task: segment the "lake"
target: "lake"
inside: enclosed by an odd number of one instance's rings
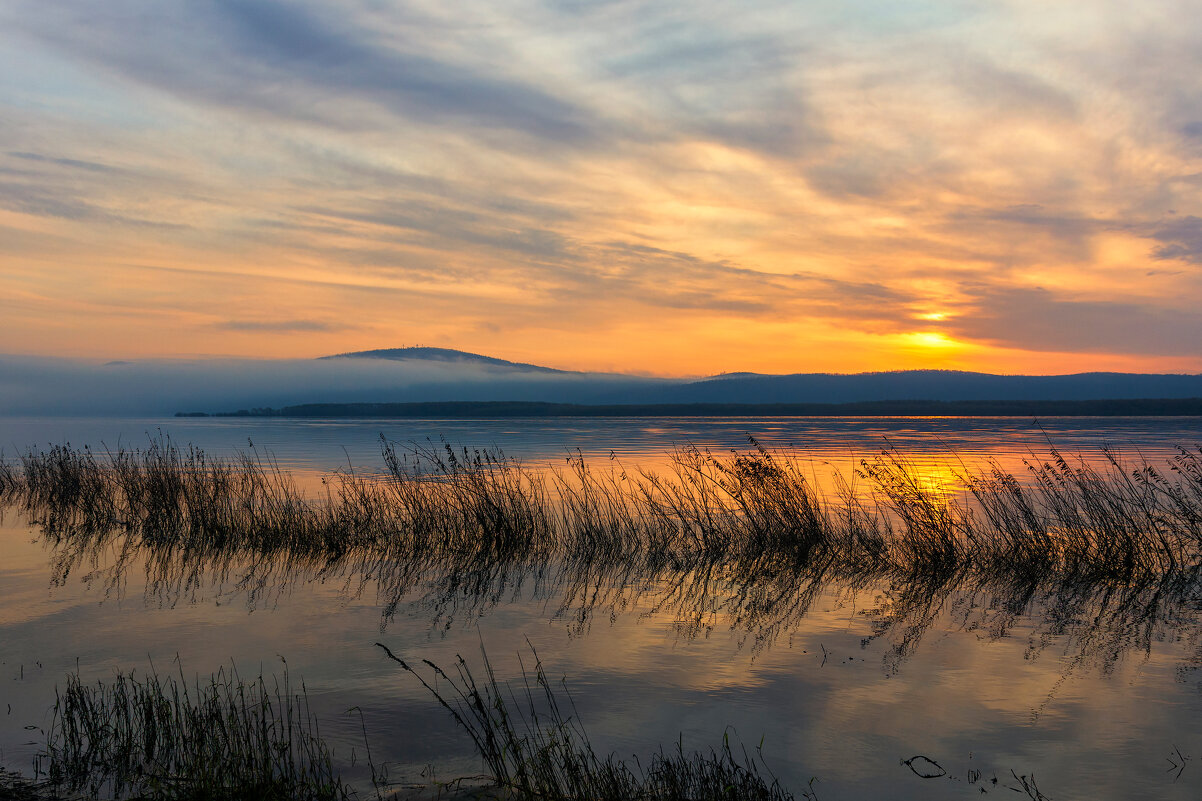
[[[365,780],[364,729],[375,761],[404,785],[482,772],[469,740],[416,682],[385,657],[377,641],[406,658],[451,666],[457,653],[478,665],[482,646],[501,679],[515,681],[535,649],[549,676],[563,677],[597,749],[645,757],[659,748],[718,748],[729,731],[751,750],[760,744],[767,764],[798,797],[810,783],[820,799],[954,799],[1011,791],[1032,774],[1049,798],[1196,798],[1202,790],[1202,631],[1197,587],[1187,582],[1152,598],[1136,587],[1117,605],[1113,593],[1024,595],[1000,581],[957,580],[942,586],[918,586],[902,577],[776,576],[749,587],[740,576],[623,572],[562,563],[509,562],[468,584],[432,565],[190,562],[185,554],[166,564],[108,541],[95,548],[71,548],[9,508],[0,527],[0,763],[28,772],[65,674],[76,669],[89,681],[136,668],[205,676],[232,663],[244,676],[287,671],[301,680],[347,775]],[[0,447],[9,459],[31,446],[138,447],[163,434],[221,457],[251,448],[272,458],[315,494],[325,472],[350,469],[370,475],[381,470],[380,440],[497,448],[535,468],[558,466],[575,453],[598,465],[662,471],[672,450],[689,444],[719,452],[748,450],[749,439],[807,460],[820,487],[890,447],[937,479],[955,486],[957,474],[994,462],[1022,477],[1025,460],[1046,458],[1050,448],[1101,466],[1104,446],[1157,463],[1202,440],[1199,418],[919,418],[371,420],[46,418],[0,420]],[[924,780],[901,762],[920,754],[937,762],[948,775]]]

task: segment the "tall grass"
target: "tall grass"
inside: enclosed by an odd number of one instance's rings
[[[599,755],[591,742],[565,686],[556,691],[533,650],[534,666],[529,672],[523,664],[521,688],[513,692],[499,682],[486,655],[482,652],[482,678],[478,681],[467,661],[458,656],[453,675],[427,660],[423,662],[429,677],[391,652],[385,645],[378,644],[401,668],[415,676],[471,739],[496,785],[506,791],[508,798],[538,801],[791,801],[792,797],[766,767],[758,748],[753,756],[744,749],[737,755],[727,734],[720,749],[686,754],[681,743],[674,751],[658,751],[632,765],[615,754]]]
[[[1202,584],[1202,448],[1185,449],[1160,465],[1105,450],[1100,465],[1056,453],[1028,460],[1024,476],[993,466],[961,472],[956,493],[927,481],[920,467],[892,450],[862,461],[855,473],[825,492],[810,478],[803,458],[758,447],[724,455],[686,447],[671,454],[668,469],[657,473],[589,463],[577,454],[560,469],[535,469],[495,451],[454,450],[442,444],[400,449],[384,442],[382,472],[371,476],[348,471],[326,476],[326,496],[307,498],[271,460],[254,454],[219,461],[159,438],[144,449],[98,453],[64,447],[28,452],[18,461],[0,461],[0,492],[37,522],[54,547],[56,580],[79,568],[100,577],[99,563],[110,562],[110,585],[117,589],[128,565],[146,568],[149,592],[188,594],[207,576],[229,577],[252,598],[262,598],[296,573],[327,579],[343,575],[351,593],[373,586],[387,617],[418,587],[439,619],[475,615],[522,592],[557,599],[559,615],[584,628],[595,615],[634,607],[672,611],[683,632],[700,632],[722,619],[766,642],[792,628],[826,586],[887,588],[878,616],[903,658],[954,593],[964,593],[978,618],[964,624],[1003,632],[1022,611],[1038,606],[1050,626],[1075,627],[1074,619],[1109,621],[1132,642],[1147,642],[1170,609],[1187,606]],[[1116,642],[1095,635],[1082,643],[1100,654]]]
[[[428,446],[402,451],[384,442],[382,476],[342,472],[327,477],[327,498],[307,498],[273,461],[255,454],[220,460],[160,438],[144,449],[97,453],[64,446],[26,453],[18,463],[0,460],[0,490],[7,503],[20,505],[52,535],[80,536],[129,535],[146,544],[186,546],[194,554],[239,549],[261,554],[326,557],[364,548],[389,557],[497,559],[516,555],[674,563],[714,554],[737,559],[836,560],[890,570],[941,573],[961,569],[1061,573],[1121,578],[1165,573],[1202,563],[1202,448],[1182,449],[1167,465],[1125,460],[1108,449],[1101,468],[1051,451],[1047,460],[1029,460],[1026,481],[995,466],[961,474],[962,497],[928,485],[918,468],[894,451],[863,460],[854,477],[861,489],[854,493],[846,483],[823,493],[807,475],[804,460],[758,447],[724,456],[688,447],[673,452],[666,472],[597,470],[577,456],[563,469],[535,470],[497,451]]]
[[[46,743],[46,771],[49,784],[68,792],[83,792],[92,797],[177,799],[181,801],[217,801],[254,798],[272,801],[339,801],[349,798],[349,790],[340,780],[310,711],[304,689],[294,692],[286,672],[270,686],[263,677],[244,683],[233,670],[222,670],[205,682],[188,683],[181,677],[119,673],[110,681],[86,684],[73,674],[58,694]]]

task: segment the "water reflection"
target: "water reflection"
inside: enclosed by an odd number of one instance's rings
[[[1152,459],[1171,454],[1176,444],[1202,441],[1202,419],[1194,417],[1020,418],[877,417],[861,418],[618,418],[599,420],[564,418],[477,420],[437,419],[318,420],[269,418],[0,418],[0,452],[11,457],[29,447],[70,443],[94,448],[143,447],[151,440],[166,435],[221,455],[245,449],[249,439],[261,453],[270,453],[286,470],[326,472],[348,466],[371,470],[378,466],[380,435],[397,444],[444,440],[455,445],[496,447],[531,464],[559,463],[569,452],[600,460],[612,453],[634,465],[650,467],[674,447],[691,444],[717,451],[745,448],[749,434],[769,447],[803,450],[818,463],[829,461],[845,469],[862,456],[891,446],[919,460],[947,463],[961,460],[970,466],[988,459],[998,460],[1010,471],[1021,466],[1021,459],[1054,446],[1063,452],[1094,456],[1102,445],[1124,445]]]
[[[537,603],[548,618],[578,637],[625,616],[669,620],[675,637],[687,641],[722,629],[737,633],[742,646],[755,654],[801,631],[815,605],[845,604],[871,624],[869,639],[886,644],[881,668],[890,673],[901,671],[932,629],[942,635],[950,625],[963,633],[990,639],[1005,638],[1017,624],[1033,624],[1027,657],[1054,645],[1066,658],[1067,668],[1106,672],[1131,655],[1150,655],[1156,644],[1166,640],[1188,643],[1194,654],[1180,665],[1183,671],[1202,663],[1202,569],[1195,565],[1160,574],[1136,573],[1127,582],[1057,571],[1014,574],[962,565],[948,571],[900,570],[896,564],[852,564],[831,551],[798,558],[777,554],[728,558],[711,552],[663,560],[613,560],[602,555],[517,557],[487,552],[398,557],[374,548],[357,548],[334,554],[276,552],[264,555],[237,548],[197,549],[172,543],[157,544],[122,532],[41,529],[48,548],[52,585],[64,586],[74,577],[111,600],[124,598],[132,577],[146,605],[157,608],[210,602],[241,603],[249,610],[270,609],[314,585],[334,587],[345,601],[371,602],[379,611],[379,628],[386,632],[399,614],[424,617],[431,631],[470,625],[506,605]]]

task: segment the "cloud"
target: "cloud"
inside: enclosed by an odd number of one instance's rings
[[[949,53],[954,62],[952,85],[962,92],[968,102],[1006,116],[1018,116],[1059,123],[1075,121],[1079,114],[1079,102],[1071,93],[1034,72],[1002,66],[983,56],[962,50]]]
[[[1181,260],[1202,265],[1202,218],[1192,215],[1170,221],[1152,233],[1153,238],[1165,244],[1154,250],[1154,258],[1161,260]]]
[[[938,225],[941,230],[954,234],[958,239],[983,241],[995,251],[989,257],[1005,259],[1020,266],[1033,262],[1087,262],[1094,257],[1094,237],[1108,230],[1121,230],[1124,226],[1112,220],[1093,218],[1074,211],[1032,202],[992,208],[988,206],[950,210]]]
[[[186,102],[218,107],[242,118],[272,117],[282,121],[323,126],[338,131],[446,129],[468,134],[485,144],[520,150],[615,150],[626,146],[702,138],[776,157],[792,157],[826,140],[817,110],[806,101],[798,70],[805,43],[776,31],[740,30],[739,15],[708,10],[686,17],[650,6],[633,17],[599,20],[610,31],[565,28],[579,16],[570,8],[530,8],[525,29],[492,31],[472,23],[470,7],[453,20],[402,8],[384,10],[369,3],[284,3],[271,0],[214,0],[184,4],[115,0],[102,6],[72,0],[49,7],[27,3],[8,15],[13,28],[72,57],[88,61],[124,81],[154,88]],[[595,61],[568,65],[534,62],[522,49],[557,30],[582,41],[582,53]],[[631,107],[615,111],[551,71],[563,66],[623,96]]]
[[[94,162],[70,158],[48,156],[40,153],[13,151],[7,155],[23,160],[100,173],[110,174],[119,171],[111,166]]]
[[[84,2],[26,6],[11,18],[22,30],[129,80],[159,89],[179,98],[257,115],[264,114],[338,128],[357,127],[364,123],[347,104],[356,100],[417,124],[461,122],[520,133],[552,146],[569,146],[592,139],[600,122],[583,108],[529,82],[437,58],[417,30],[410,40],[384,39],[356,22],[356,13],[322,4],[282,3],[258,0],[217,0],[184,4],[115,0],[100,6]]]
[[[407,197],[403,202],[385,200],[375,203],[359,202],[360,209],[305,206],[296,210],[321,218],[365,223],[406,232],[411,236],[404,241],[444,245],[454,243],[460,246],[479,246],[489,250],[533,256],[544,259],[566,257],[564,236],[549,229],[534,226],[538,221],[499,213],[486,214],[475,210],[457,208],[450,203],[437,204]]]
[[[983,340],[1006,347],[1035,351],[1197,356],[1202,338],[1202,318],[1192,310],[1174,308],[1152,302],[1076,299],[1041,288],[985,286],[966,287],[977,309],[950,320],[948,327],[955,336],[975,340]]]
[[[192,227],[179,221],[157,219],[154,210],[123,201],[114,204],[111,198],[131,189],[147,191],[147,176],[99,162],[29,151],[10,151],[0,156],[0,208],[28,215],[91,224],[114,224],[137,227],[149,227],[168,230],[182,230]]]
[[[906,305],[915,299],[911,295],[875,282],[857,282],[810,273],[772,273],[740,266],[735,263],[703,259],[692,254],[617,240],[594,244],[583,250],[581,261],[598,267],[593,271],[576,273],[554,295],[580,303],[590,295],[602,295],[612,300],[643,306],[730,313],[768,319],[804,316],[867,319],[900,319],[906,316]]]

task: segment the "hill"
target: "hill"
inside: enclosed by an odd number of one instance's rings
[[[434,362],[482,366],[528,372],[535,372],[549,374],[565,374],[572,372],[531,364],[514,362],[498,358],[452,349],[419,346],[415,347],[390,348],[351,352],[319,357],[319,360],[344,359],[376,359],[398,361]]]

